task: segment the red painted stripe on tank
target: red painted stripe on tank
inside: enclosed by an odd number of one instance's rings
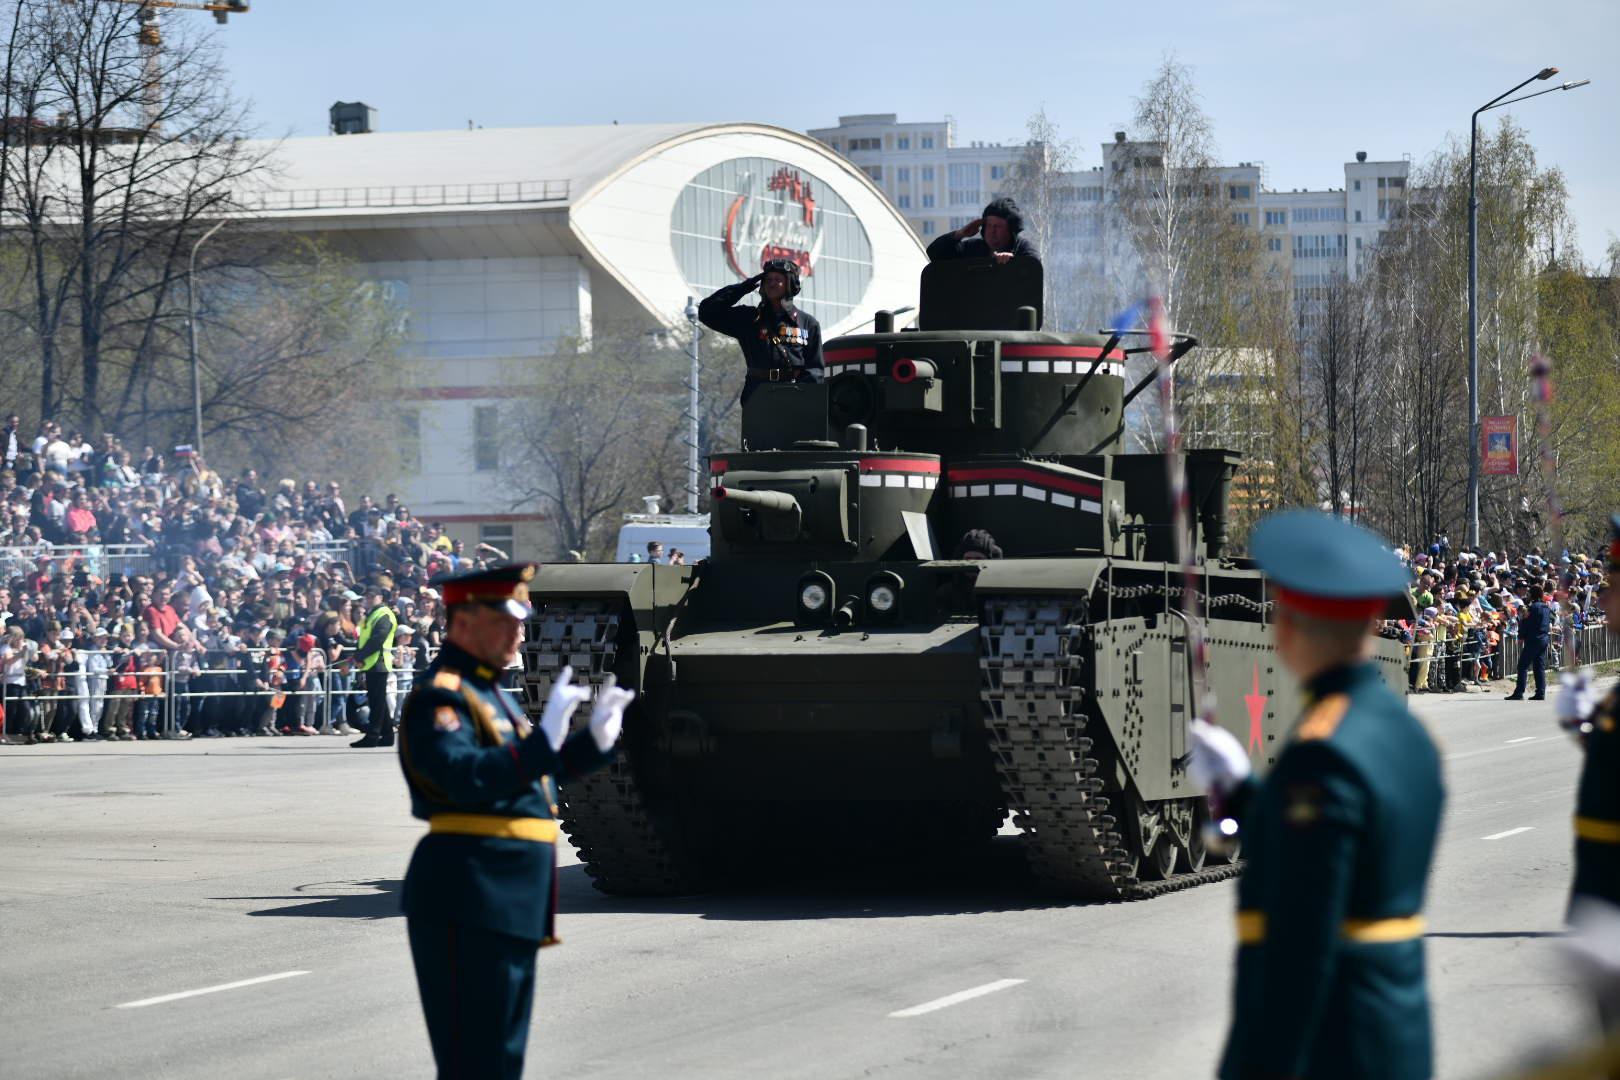
[[[861,472],[888,472],[940,474],[940,463],[936,460],[927,460],[892,458],[862,458],[859,464]]]
[[[1101,347],[1090,346],[1042,345],[1008,344],[1002,347],[1001,356],[1008,358],[1025,357],[1071,359],[1095,359],[1100,357],[1102,353]],[[1123,361],[1126,356],[1119,349],[1109,351],[1107,359]]]
[[[1026,482],[1031,485],[1070,493],[1099,497],[1102,493],[1101,488],[1093,484],[1050,474],[1027,468],[1005,467],[951,469],[947,475],[947,483],[952,484],[991,481],[1003,481]]]
[[[728,471],[729,462],[727,459],[715,458],[710,460],[710,470],[711,474],[721,474]]]
[[[823,365],[831,365],[876,360],[876,347],[854,347],[850,348],[823,350]]]

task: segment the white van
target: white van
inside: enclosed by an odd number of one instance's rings
[[[626,514],[618,535],[614,559],[618,562],[640,561],[646,561],[647,544],[654,541],[662,542],[666,560],[671,552],[678,549],[684,553],[686,564],[694,564],[710,554],[709,515],[667,514],[658,511],[658,497],[647,497],[648,512]]]

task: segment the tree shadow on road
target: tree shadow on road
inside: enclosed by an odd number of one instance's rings
[[[754,922],[954,915],[1058,908],[1076,905],[1044,888],[1029,871],[1013,837],[997,838],[981,856],[952,855],[936,861],[896,859],[867,863],[846,861],[834,848],[795,851],[777,860],[750,861],[746,876],[718,884],[714,890],[695,895],[668,897],[614,896],[596,890],[582,864],[560,869],[560,900],[564,914],[629,913],[697,915],[706,919]]]
[[[402,916],[400,905],[401,878],[372,880],[319,882],[295,887],[290,895],[208,898],[217,901],[240,901],[255,900],[294,901],[288,904],[246,912],[250,916],[305,917],[350,919],[382,919]]]

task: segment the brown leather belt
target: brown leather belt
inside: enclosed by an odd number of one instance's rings
[[[788,382],[795,381],[799,372],[806,369],[789,367],[761,369],[747,369],[745,373],[746,378],[750,380],[776,382]]]

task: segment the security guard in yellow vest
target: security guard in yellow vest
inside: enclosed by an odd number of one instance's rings
[[[1279,659],[1301,682],[1306,708],[1267,777],[1252,780],[1247,750],[1229,731],[1196,721],[1190,771],[1239,826],[1248,866],[1239,884],[1234,1015],[1219,1074],[1222,1080],[1301,1078],[1317,1080],[1427,1080],[1433,1071],[1421,914],[1444,795],[1437,749],[1370,659],[1377,618],[1408,582],[1403,566],[1375,534],[1317,511],[1287,511],[1259,523],[1251,537],[1251,554],[1276,587],[1275,641]]]
[[[558,675],[536,732],[497,684],[499,673],[514,659],[529,610],[527,582],[535,570],[526,563],[436,580],[448,608],[448,637],[442,649],[407,699],[400,726],[400,756],[415,816],[430,822],[404,877],[403,906],[425,1018],[440,1078],[517,1078],[523,1070],[538,948],[556,943],[556,786],[610,762],[633,693],[607,682],[598,692],[587,728],[569,734],[570,716],[591,692],[573,684],[571,668]]]
[[[369,724],[366,734],[350,746],[357,748],[394,746],[394,730],[387,693],[392,673],[397,617],[387,603],[387,591],[380,583],[367,587],[365,598],[367,613],[360,628],[356,654],[350,659],[354,669],[362,673],[369,712]]]

